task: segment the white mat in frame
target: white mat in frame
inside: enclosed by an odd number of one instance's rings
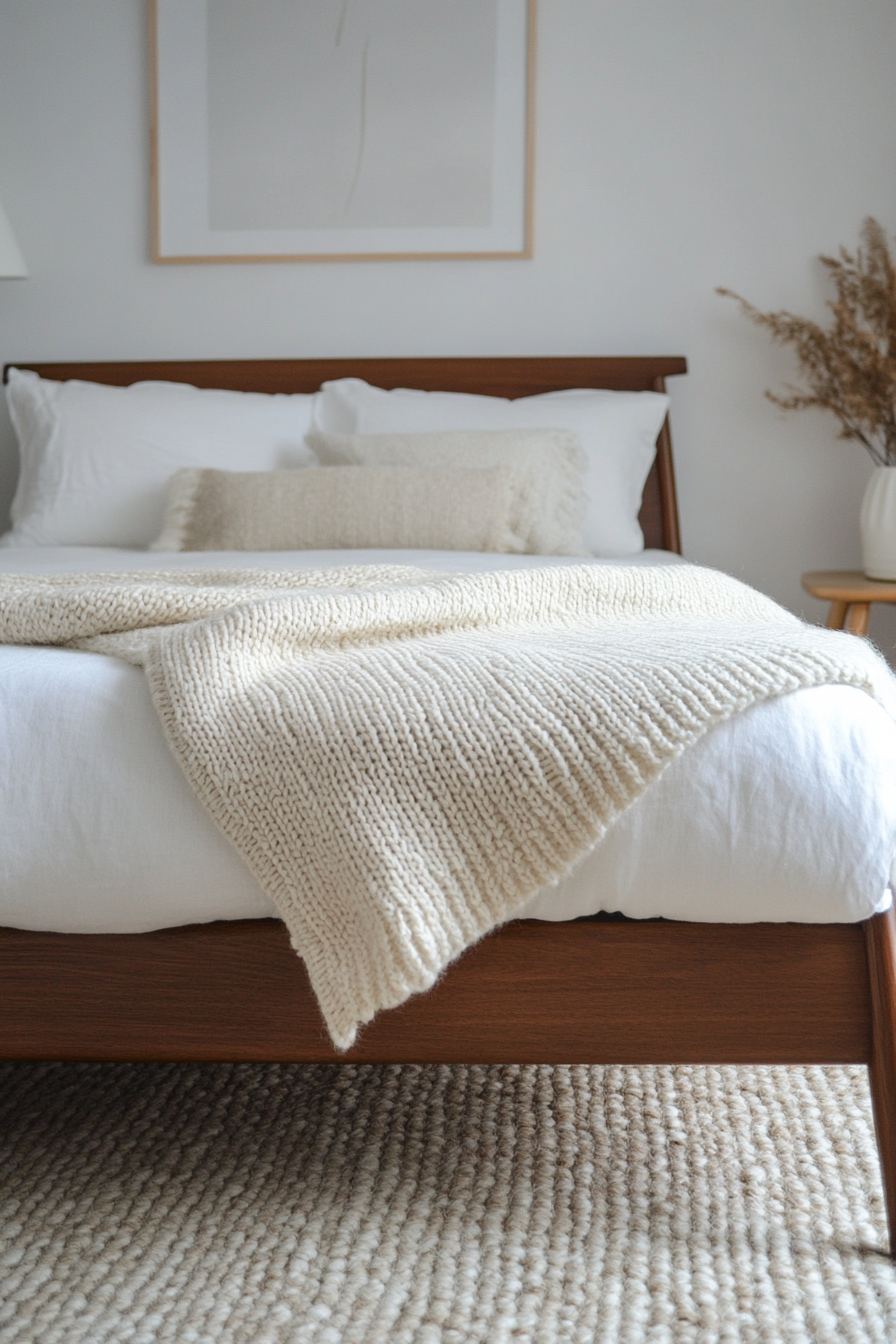
[[[258,0],[251,8],[231,0],[153,0],[151,6],[153,126],[154,260],[175,262],[531,255],[532,110],[535,0],[458,0],[448,8],[438,0],[417,0],[412,13],[396,0]]]

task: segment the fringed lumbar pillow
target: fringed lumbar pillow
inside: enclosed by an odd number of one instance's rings
[[[231,472],[214,469],[183,469],[171,481],[163,531],[149,549],[160,551],[262,551],[312,549],[409,548],[520,553],[533,552],[531,485],[526,474],[507,467],[428,467],[399,465],[376,467],[348,466],[261,472]]]

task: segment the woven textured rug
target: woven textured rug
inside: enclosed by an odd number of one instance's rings
[[[210,1065],[2,1065],[0,1069],[0,1341],[4,1344],[114,1344],[174,1341],[185,1344],[424,1344],[685,1341],[851,1342],[896,1340],[896,1267],[885,1257],[883,1208],[865,1072],[859,1068],[214,1066]]]

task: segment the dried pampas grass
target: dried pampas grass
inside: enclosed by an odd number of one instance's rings
[[[763,313],[732,291],[719,287],[716,292],[735,299],[748,319],[768,330],[776,343],[793,346],[807,388],[786,385],[787,396],[766,392],[767,398],[787,411],[816,407],[833,413],[841,424],[840,438],[861,442],[877,465],[896,465],[896,268],[883,228],[874,218],[865,219],[861,233],[862,245],[853,254],[841,247],[838,257],[820,256],[836,290],[836,298],[828,303],[834,320],[828,329],[785,311]]]

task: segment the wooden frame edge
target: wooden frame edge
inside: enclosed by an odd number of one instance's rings
[[[158,124],[159,116],[158,77],[158,25],[157,0],[148,0],[147,16],[149,67],[149,138],[150,160],[150,253],[152,262],[159,263],[162,259],[160,253],[160,217]]]
[[[633,355],[625,356],[577,355],[509,356],[418,356],[281,358],[277,357],[192,359],[68,360],[53,361],[9,360],[3,366],[4,384],[11,368],[34,371],[46,379],[82,378],[120,387],[141,379],[170,377],[175,373],[195,377],[197,372],[209,375],[195,385],[206,387],[234,386],[245,391],[248,386],[244,379],[232,385],[229,378],[237,370],[267,371],[287,366],[314,370],[302,385],[309,390],[316,379],[352,376],[386,379],[379,386],[422,386],[422,380],[409,384],[408,379],[425,369],[428,382],[433,372],[448,374],[432,390],[474,390],[468,385],[449,388],[449,380],[484,370],[491,379],[505,380],[507,371],[522,372],[528,377],[546,369],[551,375],[547,380],[539,379],[537,388],[524,381],[511,392],[490,392],[483,395],[529,396],[538,391],[572,386],[568,379],[604,372],[605,380],[581,386],[633,388],[627,381],[619,382],[615,375],[635,365],[642,372],[635,386],[637,390],[663,390],[666,378],[688,373],[687,358],[679,355]],[[476,390],[481,390],[482,383],[477,381]]]
[[[515,252],[362,253],[292,254],[232,254],[210,256],[198,255],[153,256],[153,262],[161,265],[287,263],[303,263],[427,261],[468,260],[472,261],[493,260],[532,260],[532,250],[523,250]]]
[[[524,245],[521,258],[532,259],[534,255],[534,183],[535,161],[536,97],[537,0],[528,0],[527,27],[527,83],[526,96],[525,155]]]
[[[662,526],[665,548],[677,554],[682,554],[681,535],[670,421],[667,413],[657,439],[655,464],[661,481],[661,494]],[[666,383],[665,376],[659,376],[654,380],[653,389],[660,393],[666,393]]]

